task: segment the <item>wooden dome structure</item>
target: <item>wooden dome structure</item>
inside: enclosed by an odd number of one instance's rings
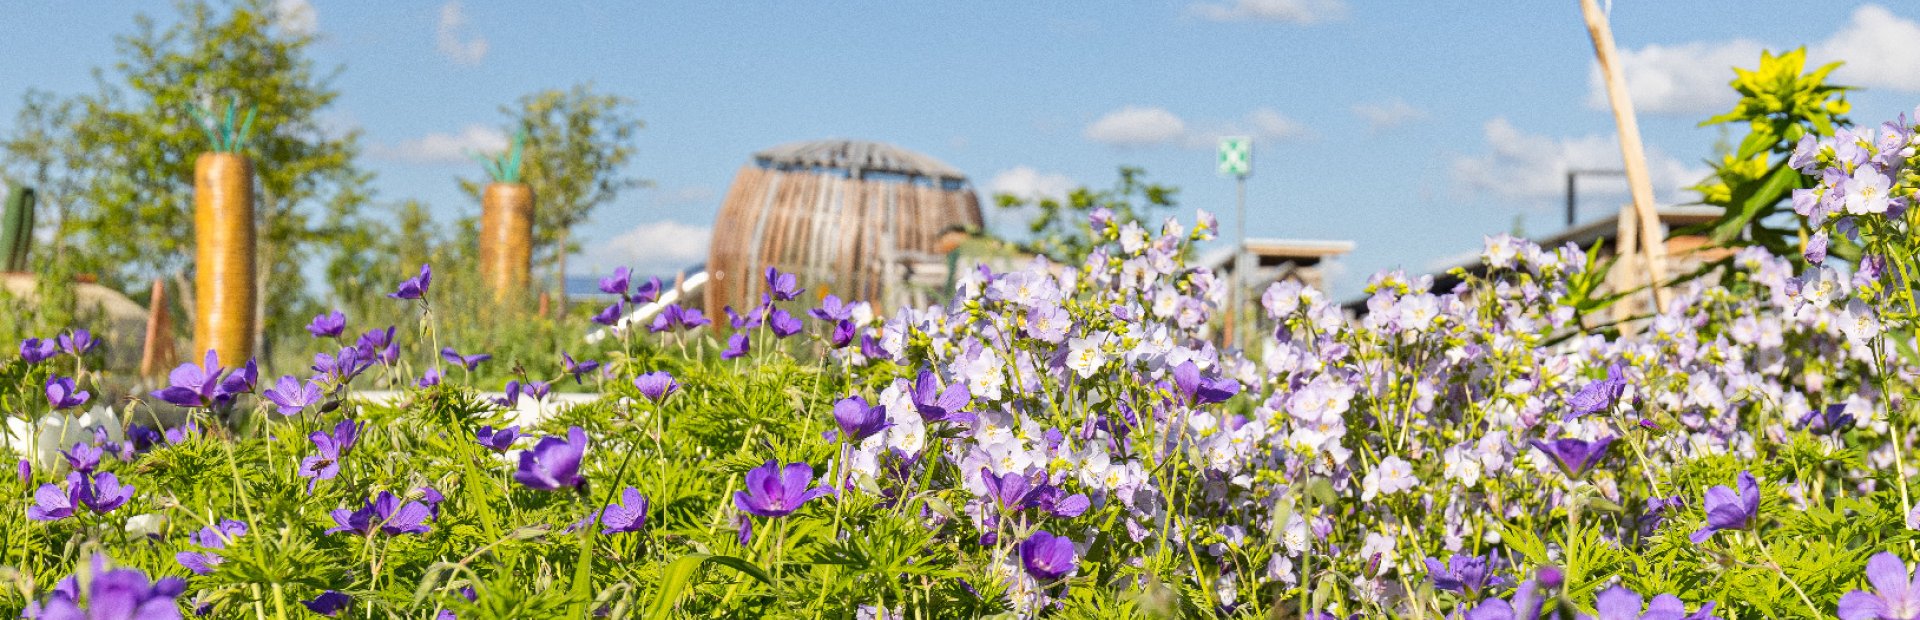
[[[957,225],[977,230],[983,225],[980,202],[964,174],[937,159],[887,144],[840,140],[791,143],[754,153],[752,161],[740,169],[725,198],[716,221],[707,264],[706,306],[713,312],[726,305],[743,308],[757,304],[766,287],[762,275],[768,265],[797,274],[801,284],[816,292],[823,288],[847,300],[867,300],[886,307],[919,301],[908,289],[909,280],[926,280],[928,269],[945,269],[945,257],[936,251],[937,238]]]

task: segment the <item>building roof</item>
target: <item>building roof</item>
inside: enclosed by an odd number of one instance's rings
[[[961,171],[933,157],[888,144],[874,142],[847,140],[820,140],[783,144],[754,153],[753,160],[761,166],[785,170],[817,168],[843,170],[856,177],[875,172],[953,180],[965,180],[965,175]]]
[[[1286,264],[1302,266],[1313,266],[1328,258],[1338,256],[1352,251],[1356,245],[1352,241],[1263,238],[1250,238],[1245,240],[1245,250],[1255,258],[1259,267],[1275,267]],[[1198,264],[1220,271],[1230,268],[1235,249],[1230,245],[1213,250],[1201,257]]]

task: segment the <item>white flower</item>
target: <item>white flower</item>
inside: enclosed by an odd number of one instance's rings
[[[1841,329],[1853,343],[1860,344],[1871,340],[1881,333],[1881,325],[1877,318],[1875,311],[1860,299],[1854,297],[1846,307],[1840,325]]]
[[[1379,495],[1393,495],[1407,490],[1417,485],[1419,481],[1414,475],[1410,464],[1397,456],[1390,455],[1383,459],[1376,468],[1368,472],[1363,481],[1362,501],[1370,501]]]
[[[164,514],[156,513],[148,513],[133,516],[127,519],[124,529],[128,536],[132,537],[151,536],[158,536],[168,521]]]
[[[1423,331],[1430,327],[1439,314],[1437,298],[1429,293],[1422,293],[1404,297],[1397,306],[1399,323],[1402,329],[1418,332]]]
[[[1066,362],[1066,366],[1077,373],[1082,379],[1087,379],[1100,370],[1107,360],[1107,355],[1102,349],[1105,339],[1105,334],[1097,333],[1084,337],[1077,337],[1069,339],[1069,352]]]
[[[1443,456],[1445,467],[1443,475],[1448,479],[1455,480],[1466,486],[1470,487],[1477,484],[1482,472],[1481,463],[1463,446],[1454,446],[1446,451]]]
[[[1503,269],[1512,267],[1518,255],[1514,238],[1506,233],[1502,233],[1498,235],[1484,237],[1485,249],[1483,253],[1483,259],[1492,269]]]
[[[1369,561],[1378,554],[1380,560],[1377,574],[1384,574],[1396,566],[1395,557],[1395,538],[1376,532],[1369,532],[1365,538],[1360,555],[1363,561]]]
[[[1891,181],[1874,166],[1864,165],[1859,167],[1843,185],[1845,194],[1844,205],[1848,213],[1857,215],[1886,213],[1890,203],[1889,189]]]

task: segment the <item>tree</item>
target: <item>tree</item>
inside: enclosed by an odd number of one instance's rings
[[[624,97],[594,92],[591,84],[579,84],[568,90],[546,90],[523,97],[516,105],[501,108],[511,120],[507,131],[525,135],[521,180],[531,186],[535,194],[534,249],[535,262],[551,271],[554,287],[564,296],[567,258],[579,249],[571,235],[573,228],[585,222],[596,208],[614,200],[623,190],[645,186],[644,180],[624,175],[624,169],[634,153],[633,137],[645,124],[631,114],[632,101]],[[478,202],[484,183],[462,178],[461,188]]]
[[[66,134],[84,155],[83,183],[71,206],[73,241],[89,249],[80,265],[124,289],[137,287],[149,277],[171,274],[178,279],[191,267],[193,163],[210,144],[190,112],[192,106],[209,109],[235,102],[256,114],[247,155],[254,163],[257,187],[259,301],[260,330],[297,331],[315,307],[302,267],[332,247],[340,227],[352,225],[351,212],[367,200],[369,175],[356,168],[359,131],[322,125],[319,116],[340,94],[331,85],[332,74],[319,74],[307,52],[316,35],[274,28],[277,8],[270,0],[239,0],[218,10],[203,0],[183,0],[177,4],[178,20],[163,29],[149,16],[136,17],[134,34],[116,37],[119,58],[110,71],[95,69],[97,92],[76,99],[76,115]]]
[[[85,152],[67,136],[81,110],[78,100],[61,98],[47,91],[31,90],[23,97],[22,107],[16,117],[13,134],[0,141],[0,178],[10,185],[25,185],[35,188],[39,204],[52,210],[52,251],[42,255],[63,267],[70,209],[83,184],[82,173],[87,169]]]
[[[998,208],[1013,210],[1030,210],[1032,214],[1027,225],[1028,239],[1016,243],[1025,251],[1046,255],[1055,260],[1075,264],[1085,257],[1096,244],[1087,217],[1095,210],[1105,208],[1112,212],[1113,223],[1143,222],[1157,210],[1172,210],[1178,188],[1144,182],[1145,170],[1139,167],[1121,166],[1115,186],[1104,191],[1082,186],[1071,191],[1064,201],[1048,197],[1027,197],[1004,193],[996,194],[994,198]]]

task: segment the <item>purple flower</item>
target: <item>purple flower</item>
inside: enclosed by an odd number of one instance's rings
[[[358,358],[365,360],[368,365],[375,361],[388,365],[392,365],[397,361],[399,353],[398,344],[395,340],[396,327],[390,326],[383,330],[379,329],[371,330],[363,334],[357,341],[355,346],[359,349]]]
[[[1909,567],[1892,553],[1883,551],[1869,558],[1866,567],[1866,578],[1875,591],[1853,590],[1840,599],[1836,615],[1842,620],[1914,620],[1920,617],[1920,575],[1910,576]]]
[[[819,320],[831,322],[847,321],[851,319],[853,307],[834,295],[828,294],[823,298],[819,307],[809,310],[808,314]]]
[[[436,522],[440,516],[439,505],[445,501],[445,496],[434,488],[430,487],[421,487],[422,501],[429,510],[432,517]]]
[[[628,299],[633,303],[645,304],[650,303],[656,300],[664,287],[659,277],[653,276],[636,288],[633,295]]]
[[[489,449],[499,452],[508,451],[520,436],[519,429],[517,425],[495,430],[491,425],[483,425],[476,433],[476,439],[479,444]]]
[[[771,331],[779,338],[783,339],[799,333],[803,328],[802,322],[783,309],[776,308],[769,313],[767,323]]]
[[[329,355],[325,353],[315,353],[313,365],[309,368],[336,385],[346,384],[370,367],[374,357],[364,349],[355,346],[342,348],[337,355]]]
[[[619,322],[624,310],[624,301],[616,301],[592,316],[592,321],[598,324],[609,326],[614,326]]]
[[[1690,615],[1686,613],[1684,605],[1678,598],[1670,594],[1663,594],[1655,597],[1642,614],[1642,596],[1616,584],[1596,596],[1596,608],[1599,620],[1718,620],[1711,613],[1715,604],[1710,602],[1702,606],[1698,612]]]
[[[21,358],[29,364],[37,364],[53,357],[57,353],[56,342],[50,339],[45,340],[38,338],[27,338],[21,342],[19,350]]]
[[[223,562],[223,557],[216,551],[225,549],[230,541],[248,532],[248,526],[243,522],[229,519],[221,521],[212,527],[204,528],[189,536],[189,540],[195,545],[205,548],[205,551],[184,551],[176,554],[176,561],[191,572],[201,575],[212,573],[219,564]]]
[[[430,510],[419,502],[403,502],[390,492],[382,491],[375,499],[357,510],[335,509],[330,514],[337,526],[324,531],[328,534],[350,531],[363,536],[371,534],[376,528],[390,535],[396,535],[408,533],[423,534],[430,530],[424,523],[430,515]]]
[[[1646,500],[1645,507],[1641,515],[1636,518],[1636,523],[1642,536],[1650,536],[1664,523],[1669,512],[1673,509],[1685,505],[1683,500],[1679,495],[1668,497],[1651,497]]]
[[[329,617],[334,617],[340,612],[350,607],[352,603],[351,597],[335,590],[327,590],[310,600],[300,602],[314,613]]]
[[[89,352],[97,346],[99,341],[93,337],[89,330],[83,329],[76,329],[69,332],[63,333],[57,337],[59,348],[69,354],[76,356],[82,356]]]
[[[1830,243],[1829,234],[1824,230],[1820,230],[1811,236],[1806,242],[1803,252],[1803,257],[1809,264],[1818,265],[1823,263],[1827,255]]]
[[[1845,403],[1836,403],[1819,410],[1810,411],[1798,421],[1795,428],[1804,430],[1809,429],[1822,434],[1831,434],[1841,432],[1854,425],[1856,418],[1847,412],[1847,407]]]
[[[95,512],[103,514],[116,509],[129,500],[134,492],[134,487],[121,484],[113,473],[99,473],[90,482],[78,472],[73,472],[69,474],[69,491],[80,505],[84,505]]]
[[[733,359],[741,357],[747,354],[750,349],[750,342],[747,333],[742,331],[737,331],[729,336],[727,347],[722,351],[720,355],[722,359]]]
[[[744,315],[737,313],[732,306],[724,306],[723,311],[728,317],[730,326],[736,330],[743,330],[757,328],[763,323],[766,317],[767,306],[758,307]]]
[[[806,463],[792,463],[782,467],[773,459],[751,470],[746,475],[745,490],[736,492],[734,498],[736,506],[741,511],[763,517],[782,517],[790,514],[812,499],[828,494],[830,490],[824,487],[809,487],[813,480],[813,469]]]
[[[1756,480],[1748,471],[1741,471],[1736,480],[1738,491],[1719,484],[1711,488],[1705,494],[1704,507],[1706,515],[1706,524],[1688,537],[1695,544],[1703,543],[1719,530],[1747,529],[1751,527],[1758,513],[1760,495]]]
[[[1200,405],[1223,402],[1239,392],[1241,387],[1238,382],[1231,379],[1203,377],[1194,362],[1188,361],[1177,367],[1173,373],[1176,385],[1189,404]]]
[[[1566,403],[1569,409],[1569,419],[1604,411],[1612,407],[1617,399],[1621,397],[1627,384],[1624,374],[1624,365],[1616,363],[1609,367],[1606,378],[1590,382],[1572,395],[1566,398]]]
[[[251,393],[258,382],[259,372],[255,360],[249,359],[246,364],[227,374],[214,391],[214,397],[217,402],[224,403],[230,402],[236,396],[240,394]]]
[[[1506,600],[1491,598],[1481,603],[1465,614],[1465,620],[1538,620],[1543,605],[1551,595],[1551,591],[1558,588],[1562,576],[1553,567],[1543,567],[1534,580],[1526,581],[1517,586],[1511,600]],[[1329,614],[1325,618],[1334,618]]]
[[[601,515],[601,522],[604,527],[601,533],[606,534],[639,532],[644,528],[650,501],[634,487],[627,487],[622,491],[621,502],[606,506]]]
[[[86,391],[77,389],[75,382],[72,378],[62,377],[50,377],[45,385],[45,393],[51,406],[56,410],[62,410],[85,404],[90,398],[90,393]]]
[[[1615,438],[1609,437],[1590,442],[1572,438],[1564,438],[1548,442],[1533,440],[1530,444],[1550,456],[1565,475],[1574,479],[1583,479],[1589,469],[1604,459],[1608,448]]]
[[[418,300],[423,298],[428,292],[431,282],[432,275],[430,265],[423,264],[418,275],[402,282],[395,292],[387,294],[391,298],[409,300]]]
[[[1024,508],[1027,504],[1028,498],[1036,486],[1026,475],[1018,472],[1011,472],[1002,476],[996,476],[990,469],[982,468],[981,473],[982,480],[987,489],[987,496],[995,501],[1003,510],[1012,511]],[[1039,476],[1038,484],[1045,484],[1046,475],[1043,471]]]
[[[566,439],[553,436],[543,437],[533,448],[521,452],[518,469],[513,477],[529,488],[537,490],[552,490],[564,488],[576,488],[585,484],[587,480],[578,473],[587,445],[587,436],[582,428],[575,426],[569,428]]]
[[[1062,536],[1056,536],[1045,530],[1037,530],[1029,537],[1018,544],[1018,550],[1024,570],[1033,578],[1042,582],[1052,582],[1072,573],[1077,567],[1078,559],[1073,540]]]
[[[631,282],[631,271],[628,267],[622,266],[614,268],[613,275],[599,279],[599,290],[606,294],[620,296],[624,299],[628,294]]]
[[[593,360],[576,360],[568,354],[563,352],[563,368],[564,372],[573,376],[577,385],[582,383],[582,375],[595,371],[600,367],[600,362]]]
[[[851,396],[836,402],[833,411],[833,415],[842,433],[851,443],[857,443],[891,426],[884,405],[869,405],[865,399],[859,396]]]
[[[841,320],[834,324],[834,328],[829,338],[829,342],[832,348],[838,349],[843,348],[852,343],[854,337],[857,333],[857,326],[850,320]]]
[[[339,471],[339,462],[352,448],[357,441],[358,425],[349,419],[338,424],[331,433],[324,431],[315,431],[308,436],[320,454],[302,458],[298,472],[300,476],[309,478],[309,492],[313,490],[318,481],[335,478]]]
[[[965,384],[958,382],[951,383],[942,391],[938,386],[938,379],[930,370],[922,370],[918,376],[912,394],[912,400],[918,412],[926,422],[950,421],[957,423],[970,422],[974,417],[961,411],[971,403],[971,395]]]
[[[659,311],[649,325],[649,331],[657,333],[672,329],[681,324],[683,309],[677,304],[668,304]]]
[[[340,336],[346,327],[346,317],[342,311],[336,309],[330,312],[316,315],[305,328],[314,338],[332,338]]]
[[[17,476],[23,486],[31,483],[32,477],[32,466],[30,461],[26,459],[22,459],[18,462],[17,469]]]
[[[90,474],[96,470],[104,453],[101,449],[87,443],[76,443],[70,451],[66,451],[61,453],[72,469],[77,472]]]
[[[492,354],[480,353],[472,355],[461,355],[449,346],[441,350],[440,354],[443,360],[462,367],[469,372],[474,371],[479,364],[492,359]]]
[[[1489,586],[1501,585],[1502,580],[1493,574],[1491,557],[1455,554],[1449,558],[1445,566],[1435,558],[1425,558],[1426,568],[1436,590],[1452,591],[1466,595],[1470,598],[1477,598],[1480,592]]]
[[[430,368],[423,372],[421,376],[415,384],[421,388],[428,388],[436,386],[440,384],[443,377],[438,368]]]
[[[263,397],[274,404],[280,414],[287,416],[295,415],[320,401],[323,395],[320,386],[312,381],[302,381],[292,376],[288,375],[280,378],[273,387],[262,392]]]
[[[797,285],[797,279],[794,274],[779,272],[775,267],[767,267],[764,275],[769,294],[775,299],[782,301],[792,300],[799,296],[800,291]]]
[[[208,407],[213,404],[223,370],[218,364],[216,352],[210,349],[206,353],[204,363],[197,366],[191,363],[184,363],[174,369],[169,375],[169,386],[150,394],[156,398],[181,407]]]
[[[184,592],[186,581],[171,576],[150,582],[145,573],[132,569],[105,570],[104,556],[95,555],[93,576],[88,584],[83,608],[79,582],[75,576],[62,580],[45,601],[29,603],[23,617],[50,620],[172,620],[180,617],[175,599]]]
[[[70,491],[63,490],[57,485],[49,483],[41,485],[34,494],[34,503],[27,508],[27,517],[32,520],[43,521],[53,521],[63,519],[73,515],[78,505],[77,501]],[[75,478],[79,476],[78,471],[69,475],[70,489],[76,483]]]
[[[1055,517],[1064,518],[1076,517],[1084,513],[1090,506],[1090,500],[1083,494],[1069,494],[1059,487],[1043,483],[1030,494],[1027,503]]]
[[[544,400],[550,394],[551,384],[547,382],[530,380],[522,384],[520,388],[521,394],[537,401]]]
[[[656,404],[679,389],[679,385],[672,375],[664,371],[653,371],[634,377],[633,382],[634,386],[646,397]]]

